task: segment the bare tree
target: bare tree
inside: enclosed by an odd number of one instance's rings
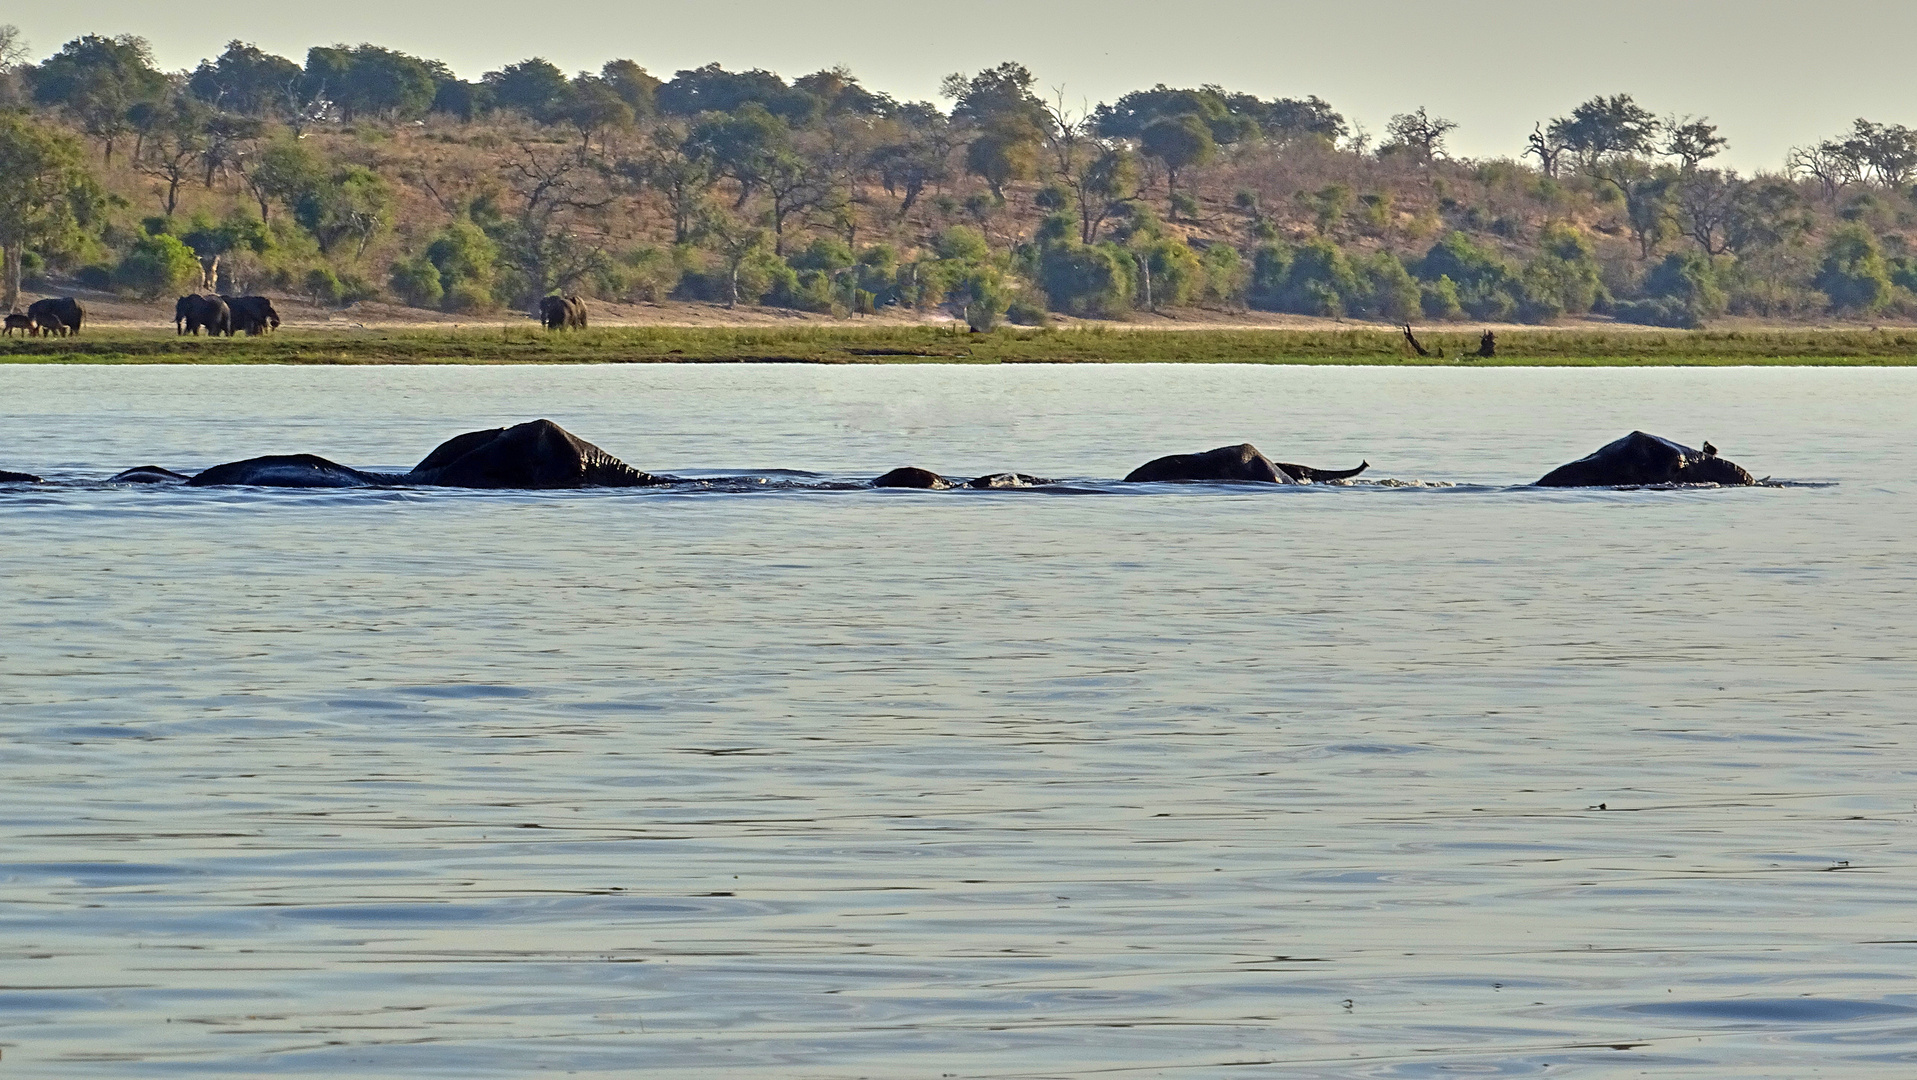
[[[1444,118],[1431,116],[1423,105],[1414,112],[1394,115],[1387,124],[1386,131],[1390,144],[1408,148],[1421,163],[1428,164],[1443,154],[1443,144],[1447,135],[1458,127],[1457,123]]]
[[[1555,179],[1558,175],[1559,167],[1559,158],[1566,149],[1562,142],[1552,134],[1547,133],[1541,122],[1534,126],[1534,131],[1527,139],[1528,144],[1523,156],[1535,156],[1539,159],[1540,169],[1547,176]]]

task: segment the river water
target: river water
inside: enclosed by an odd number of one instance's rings
[[[660,1075],[718,1077],[1909,1075],[1917,1069],[1917,571],[1917,370],[1394,370],[1381,368],[606,366],[569,368],[0,367],[0,465],[61,482],[0,494],[0,1074],[19,1077]],[[359,467],[404,469],[455,432],[545,416],[648,471],[766,475],[764,490],[519,493],[115,488],[87,482],[141,463],[187,470],[258,453],[312,451]],[[1737,490],[1545,491],[1518,486],[1635,428],[1698,444],[1790,485]],[[1107,484],[1147,458],[1247,440],[1281,458],[1407,483],[1275,489]],[[1077,481],[1063,489],[1001,492],[815,491],[791,482],[868,477],[906,463],[959,476],[1008,469]]]

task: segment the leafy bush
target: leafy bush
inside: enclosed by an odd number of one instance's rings
[[[1686,329],[1699,329],[1703,324],[1691,307],[1681,300],[1667,297],[1659,297],[1642,300],[1618,301],[1613,306],[1613,314],[1618,321],[1637,324]]]
[[[1422,293],[1418,283],[1395,255],[1388,252],[1380,252],[1361,261],[1356,267],[1363,283],[1363,296],[1353,298],[1355,312],[1397,323],[1409,322],[1421,312]]]
[[[986,262],[990,257],[990,247],[983,233],[969,226],[955,225],[942,230],[934,239],[932,245],[934,251],[940,259],[971,263]]]
[[[1422,283],[1420,287],[1420,307],[1426,318],[1453,321],[1463,319],[1465,315],[1455,284],[1448,275],[1440,275],[1435,281]]]
[[[1692,323],[1699,325],[1706,319],[1722,315],[1727,307],[1726,294],[1717,281],[1716,268],[1712,260],[1701,252],[1688,251],[1669,255],[1645,277],[1642,290],[1645,299],[1664,301],[1681,305],[1689,311]]]
[[[1891,283],[1889,269],[1873,236],[1860,225],[1848,225],[1834,231],[1824,247],[1824,258],[1812,284],[1829,296],[1833,308],[1866,314],[1881,310],[1891,299]]]
[[[1237,250],[1228,244],[1214,244],[1205,250],[1200,260],[1203,273],[1203,281],[1200,295],[1203,300],[1228,306],[1244,303],[1249,271],[1248,266]]]
[[[114,282],[118,287],[147,300],[181,293],[202,283],[203,269],[192,249],[175,236],[160,233],[137,240],[114,273]]]
[[[1198,257],[1181,240],[1161,239],[1142,246],[1137,255],[1146,272],[1140,279],[1140,289],[1148,290],[1151,307],[1180,306],[1188,303],[1203,281],[1203,271]],[[1147,299],[1142,291],[1139,300]]]
[[[437,307],[445,296],[439,270],[423,255],[396,261],[392,266],[389,282],[394,294],[407,304],[416,307]]]
[[[1116,318],[1129,311],[1135,291],[1135,266],[1129,253],[1113,244],[1086,245],[1074,242],[1046,246],[1040,253],[1038,275],[1052,309],[1087,318]]]
[[[1538,251],[1526,266],[1518,283],[1519,316],[1527,322],[1548,322],[1564,314],[1583,314],[1592,310],[1605,296],[1599,264],[1589,240],[1576,229],[1561,223],[1551,223],[1542,232]]]
[[[849,245],[836,237],[821,237],[813,240],[807,248],[791,257],[788,262],[795,270],[804,271],[810,270],[827,272],[850,268],[856,263]]]
[[[1050,326],[1051,317],[1044,307],[1025,299],[1019,299],[1011,303],[1006,310],[1006,319],[1016,325],[1041,327]]]

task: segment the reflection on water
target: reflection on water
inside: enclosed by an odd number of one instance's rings
[[[1917,1058],[1911,728],[1915,373],[1904,371],[1429,371],[1209,368],[593,368],[568,369],[9,369],[0,465],[73,480],[150,462],[184,470],[261,452],[312,451],[362,467],[405,467],[450,433],[544,414],[646,470],[865,478],[897,465],[1108,479],[1153,456],[1250,439],[1275,456],[1454,486],[1202,489],[1074,499],[1013,492],[660,493],[280,492],[68,487],[0,491],[0,1046],[14,1073],[41,1076],[677,1074],[762,1077],[1223,1075],[1232,1064],[1290,1076],[1898,1074]],[[1546,492],[1512,488],[1635,427],[1715,443],[1755,473],[1824,486],[1722,491]]]

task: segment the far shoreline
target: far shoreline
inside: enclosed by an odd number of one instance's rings
[[[819,320],[793,325],[616,325],[547,333],[527,321],[506,324],[291,326],[261,337],[210,338],[176,335],[170,326],[90,325],[77,337],[0,338],[0,364],[263,364],[294,365],[646,363],[993,364],[1237,363],[1241,364],[1486,367],[1802,366],[1917,366],[1917,327],[1835,328],[1777,327],[1671,330],[1589,323],[1564,327],[1461,326],[1413,327],[1428,356],[1418,356],[1397,328],[1347,324],[1322,327],[1196,326],[1174,329],[1134,324],[1074,324],[1049,328],[1005,327],[979,334],[949,323],[867,323]],[[1476,357],[1482,328],[1496,333],[1496,356]]]

